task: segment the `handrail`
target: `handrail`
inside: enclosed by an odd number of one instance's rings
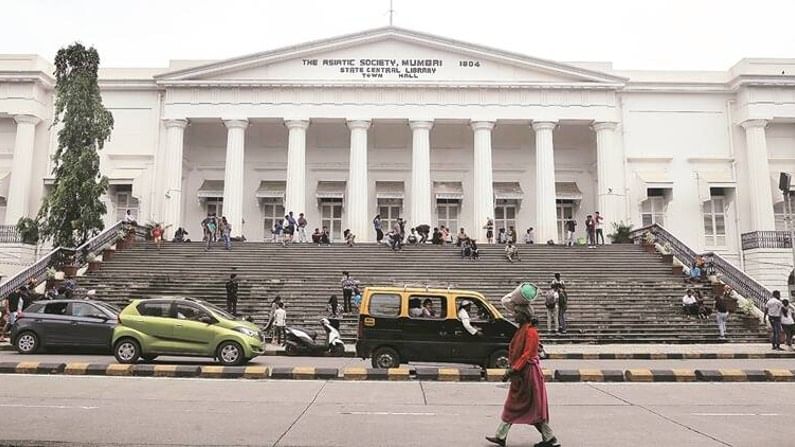
[[[792,249],[792,237],[789,231],[756,231],[741,234],[741,244],[743,250],[747,250],[763,248],[768,249]]]
[[[133,226],[122,221],[120,221],[96,235],[80,246],[75,248],[59,247],[46,255],[28,267],[22,270],[9,278],[0,285],[0,298],[6,297],[13,291],[33,280],[37,283],[46,276],[47,270],[53,263],[68,257],[76,257],[75,262],[80,265],[85,264],[88,254],[97,252],[99,248],[116,239],[119,231],[131,228],[135,230],[136,234],[140,234],[141,228],[137,225]]]
[[[772,292],[763,285],[735,266],[717,253],[710,251],[699,254],[693,250],[660,225],[654,224],[631,231],[630,236],[636,241],[641,240],[647,232],[651,233],[656,239],[669,244],[675,257],[688,266],[692,266],[695,262],[695,258],[699,256],[703,257],[708,274],[719,274],[722,282],[730,287],[746,298],[751,300],[758,308],[763,309],[766,302],[772,296]]]

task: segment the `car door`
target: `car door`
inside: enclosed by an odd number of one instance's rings
[[[67,315],[68,302],[64,301],[55,301],[46,304],[42,312],[26,316],[26,318],[32,318],[34,327],[38,328],[39,335],[42,337],[42,345],[47,346],[58,346],[68,344],[71,317]]]
[[[207,311],[194,303],[179,301],[175,303],[174,310],[175,319],[174,324],[174,339],[177,344],[176,347],[180,352],[185,354],[208,355],[213,353],[215,347],[214,342],[216,333],[212,323],[200,321],[203,318],[212,317]]]
[[[115,318],[100,307],[88,302],[71,302],[67,310],[71,317],[68,344],[75,346],[96,347],[109,347],[111,341],[113,328],[116,324]]]
[[[162,354],[178,352],[177,343],[174,338],[174,320],[172,312],[173,300],[151,299],[153,300],[143,300],[138,304],[136,308],[140,316],[129,315],[122,318],[122,324],[138,331],[151,338],[146,340],[146,344],[142,348],[145,353],[155,353]]]
[[[408,299],[409,309],[407,318],[400,319],[405,348],[401,354],[408,360],[413,361],[438,362],[448,362],[452,352],[451,342],[454,341],[450,327],[447,321],[447,300],[445,296],[430,294],[411,294]]]
[[[481,330],[482,335],[472,335],[464,328],[462,323],[457,317],[455,321],[457,327],[452,330],[456,341],[453,344],[452,355],[453,361],[469,363],[480,363],[485,361],[491,353],[495,338],[494,329],[494,317],[490,310],[480,298],[472,296],[458,296],[456,299],[456,311],[460,311],[460,306],[463,301],[469,301],[473,303],[470,314],[470,322],[472,326]]]

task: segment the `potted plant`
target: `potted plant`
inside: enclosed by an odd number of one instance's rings
[[[105,246],[102,250],[102,256],[103,262],[109,261],[113,256],[115,252],[115,250],[108,245],[109,246]]]
[[[665,242],[660,248],[660,252],[662,256],[664,262],[671,264],[673,263],[673,250],[671,245],[669,242]]]
[[[39,225],[37,221],[31,218],[25,217],[21,217],[16,226],[17,231],[20,237],[22,243],[32,245],[37,245],[39,241]]]
[[[88,272],[94,272],[99,271],[101,267],[101,263],[95,254],[91,253],[90,253],[86,256],[86,260],[88,264]]]
[[[127,232],[123,230],[119,230],[117,233],[116,238],[116,250],[123,250],[128,247],[127,246]]]
[[[646,231],[643,235],[643,245],[646,252],[654,254],[656,250],[655,246],[656,238],[652,232]]]
[[[55,288],[56,289],[61,286],[62,281],[57,278],[58,271],[54,267],[49,267],[46,272],[46,288],[49,289]]]
[[[61,270],[64,274],[65,278],[74,278],[77,274],[78,266],[74,264],[72,259],[68,259],[61,267]]]
[[[613,233],[607,235],[613,244],[634,243],[631,235],[632,225],[625,224],[622,222],[620,223],[612,223]]]

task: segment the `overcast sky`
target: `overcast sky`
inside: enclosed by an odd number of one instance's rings
[[[394,0],[394,22],[396,26],[559,61],[611,61],[619,69],[689,69],[725,70],[744,57],[795,57],[795,0],[599,0]],[[35,53],[51,60],[58,48],[76,40],[98,47],[104,66],[166,66],[169,59],[221,59],[388,25],[389,0],[220,0],[0,0],[0,53]]]

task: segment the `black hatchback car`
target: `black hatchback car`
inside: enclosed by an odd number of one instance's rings
[[[12,328],[11,339],[17,351],[23,354],[30,354],[46,348],[78,348],[82,350],[98,350],[110,352],[113,329],[118,323],[119,309],[107,303],[85,300],[54,300],[34,302],[24,311]]]

